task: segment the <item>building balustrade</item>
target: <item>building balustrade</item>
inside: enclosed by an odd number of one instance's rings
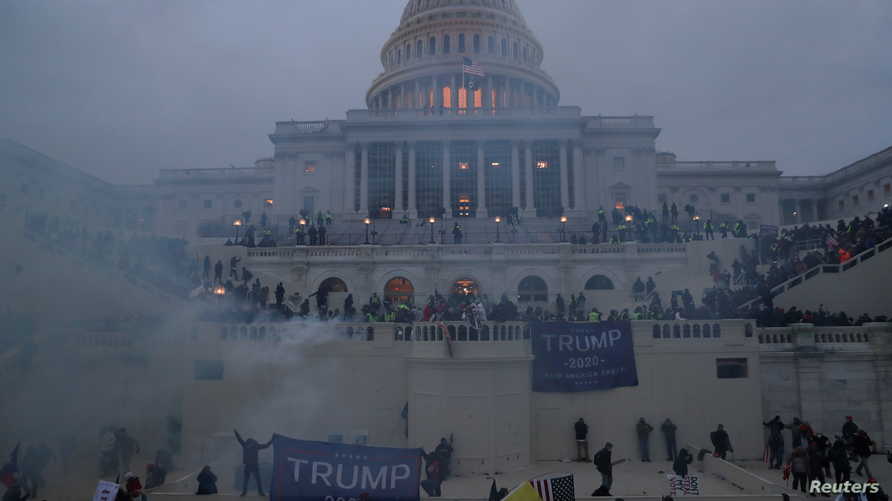
[[[892,342],[892,323],[880,322],[864,323],[860,326],[822,326],[818,327],[808,323],[794,324],[784,327],[762,328],[758,329],[757,338],[761,351],[867,351],[880,346],[889,346]]]
[[[376,260],[399,258],[430,259],[473,256],[482,257],[502,256],[511,257],[520,256],[533,257],[537,256],[552,257],[557,255],[584,256],[627,254],[632,255],[684,255],[687,251],[686,244],[640,244],[634,243],[577,245],[564,243],[562,244],[446,244],[383,246],[367,245],[347,246],[299,247],[268,247],[247,249],[247,257],[254,259],[276,259],[307,260],[333,258],[364,258]]]

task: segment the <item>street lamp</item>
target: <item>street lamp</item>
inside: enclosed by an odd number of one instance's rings
[[[365,242],[363,242],[367,245],[370,244],[369,239],[369,227],[371,224],[371,219],[369,218],[365,218],[364,217],[363,222],[365,225]]]
[[[497,228],[497,235],[496,242],[500,244],[500,225],[502,221],[502,217],[497,216],[494,221],[495,221]]]
[[[238,245],[239,230],[243,223],[241,219],[237,219],[233,221],[232,226],[234,227],[235,231],[235,245]]]
[[[434,225],[436,221],[437,220],[433,217],[429,217],[427,221],[429,223],[430,227],[430,244],[434,244],[436,243],[434,239]]]
[[[568,221],[568,217],[566,216],[562,216],[560,217],[561,229],[561,243],[566,242],[566,224]]]

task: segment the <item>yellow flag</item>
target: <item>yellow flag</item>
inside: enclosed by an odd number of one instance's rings
[[[536,490],[528,481],[525,481],[506,496],[502,501],[542,501]]]

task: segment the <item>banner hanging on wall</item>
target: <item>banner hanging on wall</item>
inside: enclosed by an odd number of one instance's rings
[[[418,449],[401,449],[298,440],[276,434],[273,439],[274,453],[274,469],[270,501],[326,501],[330,500],[397,501],[418,501],[420,495],[419,491],[422,450]]]
[[[577,392],[609,389],[618,387],[638,385],[631,325],[629,321],[593,323],[545,322],[531,322],[533,356],[533,392]]]

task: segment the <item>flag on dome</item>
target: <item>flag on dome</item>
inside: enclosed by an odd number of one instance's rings
[[[482,67],[478,64],[473,62],[471,58],[464,57],[463,62],[462,70],[464,74],[476,76],[481,77],[486,77],[485,73]]]

